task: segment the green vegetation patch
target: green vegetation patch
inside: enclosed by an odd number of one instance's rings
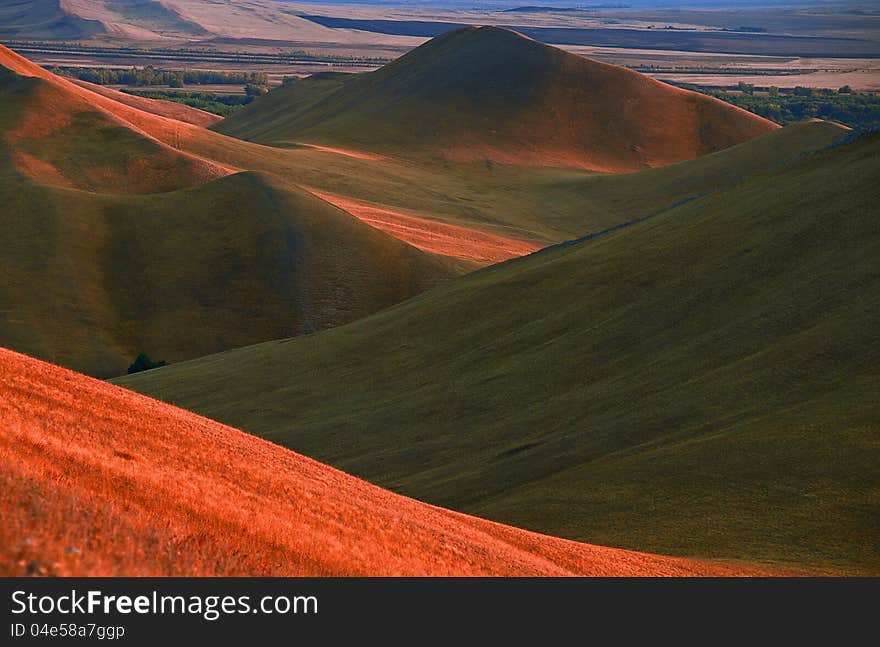
[[[148,98],[175,102],[226,117],[232,114],[254,100],[254,95],[227,95],[205,92],[165,91],[157,90],[132,90],[128,89],[122,91],[132,95]]]
[[[264,72],[215,71],[193,70],[168,70],[158,69],[151,66],[113,69],[109,68],[79,67],[62,67],[54,66],[48,70],[57,75],[70,77],[100,85],[118,85],[141,86],[166,85],[179,88],[188,85],[239,85],[252,84],[264,86],[268,84],[268,75]]]
[[[753,85],[741,83],[737,92],[686,85],[686,87],[730,103],[783,125],[808,119],[819,119],[836,121],[857,129],[870,129],[880,126],[880,95],[872,93],[858,93],[845,86],[837,90],[798,87],[791,89],[770,88],[764,91],[757,90]]]

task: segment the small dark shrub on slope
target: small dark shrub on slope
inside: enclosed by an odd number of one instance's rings
[[[131,374],[167,365],[166,361],[153,362],[146,353],[140,353],[133,363],[129,366],[127,372]]]

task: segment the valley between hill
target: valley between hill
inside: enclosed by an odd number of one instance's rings
[[[0,457],[5,468],[0,473],[0,575],[111,576],[370,576],[481,575],[485,576],[646,575],[778,575],[786,572],[767,567],[679,559],[588,545],[544,536],[448,511],[391,493],[285,449],[201,417],[60,368],[0,348]]]
[[[0,349],[0,452],[3,456],[3,562],[8,573],[71,574],[368,574],[616,575],[877,574],[878,404],[880,136],[817,120],[782,127],[705,96],[673,88],[631,71],[578,57],[497,28],[469,28],[443,35],[374,73],[322,75],[287,84],[220,122],[194,110],[61,79],[0,45],[0,228],[8,234],[0,253]],[[171,365],[115,380],[167,405],[37,360],[102,377],[118,376],[142,352]]]
[[[880,491],[873,475],[878,461],[876,389],[880,316],[876,264],[880,251],[877,184],[878,135],[871,135],[795,159],[614,233],[492,266],[366,319],[316,336],[252,346],[122,379],[118,383],[215,418],[313,456],[396,491],[459,510],[564,537],[669,554],[817,566],[849,572],[876,573],[880,567],[873,544]]]

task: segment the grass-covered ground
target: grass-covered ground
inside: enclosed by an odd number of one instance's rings
[[[78,190],[36,185],[3,173],[0,167],[0,224],[10,237],[0,254],[5,269],[0,295],[5,306],[0,319],[0,337],[4,345],[102,378],[122,373],[140,351],[174,362],[261,340],[311,332],[348,321],[386,307],[463,271],[455,260],[429,256],[355,220],[311,196],[274,183],[271,178],[255,173],[240,173],[188,189],[142,196],[98,195]]]
[[[419,499],[565,537],[671,554],[806,565],[847,572],[879,572],[877,550],[880,489],[875,475],[880,453],[877,403],[880,318],[878,136],[871,136],[766,169],[646,221],[584,243],[543,252],[485,269],[359,322],[313,336],[245,348],[120,379],[121,384],[243,428]]]
[[[829,123],[801,123],[690,161],[642,172],[617,175],[493,163],[455,163],[445,159],[366,156],[289,144],[282,148],[247,142],[154,114],[55,77],[1,47],[0,85],[0,227],[9,234],[0,254],[0,343],[99,375],[119,374],[140,351],[175,363],[122,382],[240,426],[419,498],[569,537],[665,553],[783,563],[844,572],[877,572],[877,341],[877,136],[840,146],[848,131]],[[475,266],[419,252],[317,199],[319,193],[544,245],[639,221],[591,240],[549,250],[472,274],[350,326],[183,362],[189,358],[263,340],[312,332],[361,318]]]
[[[695,160],[632,174],[611,175],[564,169],[520,167],[511,165],[455,164],[435,160],[416,163],[391,157],[378,162],[316,152],[303,148],[281,149],[228,138],[206,137],[182,142],[188,150],[228,165],[272,172],[305,186],[451,224],[477,228],[484,231],[547,244],[556,243],[666,209],[679,202],[712,191],[762,169],[771,168],[811,150],[831,144],[846,133],[842,128],[826,123],[802,123],[778,130],[746,143]]]
[[[398,159],[366,160],[304,148],[275,148],[238,140],[186,124],[159,119],[58,78],[9,54],[9,66],[43,78],[26,78],[8,71],[0,80],[0,188],[4,209],[0,215],[12,241],[1,252],[7,276],[0,289],[7,307],[0,317],[0,340],[12,348],[98,376],[120,375],[139,353],[175,362],[228,348],[316,330],[350,321],[413,295],[440,280],[473,269],[474,264],[424,254],[362,224],[303,191],[301,187],[390,208],[402,213],[543,245],[560,242],[659,211],[839,138],[844,131],[821,123],[777,131],[768,136],[696,161],[634,175],[610,176],[575,171],[478,164],[413,163]],[[210,180],[236,168],[255,172]]]
[[[178,150],[178,132],[206,133],[194,125],[156,117],[57,78],[0,48],[0,229],[7,233],[0,255],[3,277],[0,288],[0,345],[100,377],[122,374],[140,352],[174,362],[258,341],[312,332],[370,314],[474,267],[470,264],[425,253],[360,222],[272,172],[237,172]]]
[[[438,161],[581,169],[605,172],[633,171],[688,160],[735,145],[778,128],[774,123],[704,95],[681,90],[626,69],[586,59],[497,27],[472,27],[445,33],[375,71],[345,76],[325,74],[285,85],[211,128],[229,135],[265,144],[280,145],[301,142],[365,150],[419,162]]]

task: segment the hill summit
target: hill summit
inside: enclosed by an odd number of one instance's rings
[[[426,153],[456,162],[493,162],[538,166],[572,167],[609,172],[623,172],[670,164],[718,151],[778,128],[777,124],[715,99],[668,85],[628,69],[591,60],[540,43],[512,31],[494,27],[470,27],[443,34],[375,72],[344,77],[324,75],[295,82],[270,94],[217,126],[220,131],[266,143],[303,142],[335,144],[408,156]]]

